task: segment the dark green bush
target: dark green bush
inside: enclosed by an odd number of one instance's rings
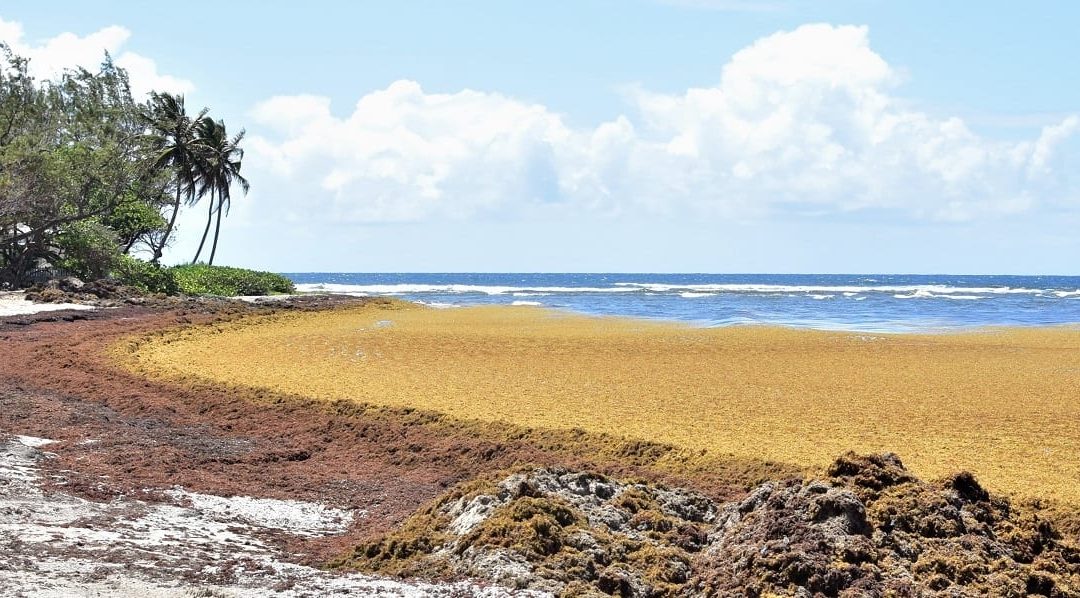
[[[126,255],[121,255],[113,267],[111,274],[113,278],[125,285],[137,288],[146,293],[161,293],[171,295],[177,294],[178,288],[172,270]]]
[[[120,253],[115,232],[102,224],[96,219],[89,219],[68,224],[62,228],[56,239],[61,258],[56,262],[56,266],[82,279],[95,280],[104,277],[116,264]]]
[[[191,295],[215,295],[219,296],[264,295],[291,293],[295,290],[293,283],[287,278],[278,274],[238,268],[200,264],[174,266],[169,269],[180,293]]]

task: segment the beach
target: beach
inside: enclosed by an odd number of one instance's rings
[[[947,582],[974,595],[1019,591],[1029,578],[1068,591],[1079,582],[1073,561],[1080,520],[1069,489],[1072,459],[1026,448],[1052,446],[1071,452],[1070,401],[1052,398],[1075,374],[1076,331],[1064,328],[939,335],[872,335],[762,327],[701,328],[664,322],[582,316],[532,307],[432,308],[390,299],[311,296],[256,303],[216,299],[13,316],[0,320],[0,422],[7,467],[0,467],[0,545],[0,581],[28,595],[55,595],[86,587],[105,595],[296,595],[347,590],[382,596],[577,595],[594,591],[673,596],[736,593],[770,579],[797,584],[810,570],[812,587],[910,588]],[[932,379],[939,388],[974,388],[985,385],[979,401],[1024,385],[1032,398],[1018,406],[1002,401],[975,414],[937,402],[904,402],[904,385]],[[1001,475],[958,473],[987,464],[976,450],[1004,439],[1016,442]],[[952,429],[967,443],[932,444],[924,432]],[[987,571],[986,575],[940,574],[957,563]],[[908,458],[920,445],[940,460]],[[1008,489],[1028,479],[1028,493]],[[871,387],[894,392],[875,400]],[[1035,434],[1038,425],[1063,435]]]
[[[25,299],[25,293],[19,292],[0,292],[0,317],[27,315],[51,311],[81,311],[94,309],[94,307],[86,305],[73,303],[35,303]]]
[[[1080,385],[1080,329],[1073,327],[991,329],[949,334],[877,334],[833,332],[758,326],[711,328],[620,318],[588,317],[530,307],[483,307],[440,310],[399,302],[374,302],[364,307],[245,320],[212,328],[190,329],[149,339],[128,356],[130,366],[164,379],[198,379],[332,401],[434,411],[456,419],[500,422],[540,429],[574,429],[675,446],[692,454],[781,462],[809,470],[821,469],[844,451],[899,453],[915,474],[931,479],[968,469],[992,490],[1023,499],[1049,499],[1080,506],[1080,465],[1071,456],[1080,453],[1080,408],[1075,394]]]
[[[518,460],[552,460],[523,442],[508,446],[503,457],[489,458],[490,442],[433,430],[394,413],[328,412],[297,401],[267,402],[255,394],[161,384],[124,372],[108,354],[112,345],[134,335],[285,309],[323,309],[346,299],[293,297],[262,306],[245,301],[178,301],[166,307],[124,306],[92,310],[47,309],[53,305],[24,301],[16,315],[0,314],[0,539],[0,593],[48,597],[75,595],[181,597],[204,595],[237,597],[318,595],[341,592],[390,597],[532,596],[537,594],[460,581],[427,583],[323,569],[324,564],[359,542],[390,529],[424,503],[456,483]],[[409,436],[414,456],[406,463],[399,458],[397,438]]]
[[[1045,6],[773,0],[672,0],[554,3],[281,3],[269,11],[241,3],[177,4],[165,20],[138,3],[9,3],[0,15],[0,429],[0,598],[300,598],[347,595],[393,598],[982,598],[1080,598],[1080,87],[1067,74],[1080,51],[1080,4]]]

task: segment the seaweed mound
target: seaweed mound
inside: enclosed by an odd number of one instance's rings
[[[941,591],[950,596],[1080,596],[1080,551],[1062,543],[1050,524],[1034,515],[1015,512],[1006,500],[993,497],[968,473],[961,473],[934,485],[912,477],[895,455],[859,456],[847,453],[831,466],[828,480],[763,484],[744,500],[722,509],[708,547],[695,563],[696,577],[687,589],[704,596],[762,596],[770,594],[816,596],[920,596]]]
[[[641,483],[621,483],[599,475],[556,468],[541,468],[513,474],[498,482],[475,483],[450,493],[406,522],[400,529],[378,542],[360,546],[338,564],[406,576],[462,576],[484,579],[511,587],[536,589],[569,596],[594,595],[646,596],[676,595],[690,578],[692,555],[705,548],[718,507],[703,494]]]
[[[25,296],[28,300],[44,303],[79,303],[107,307],[111,307],[126,302],[131,303],[142,302],[148,294],[133,287],[123,285],[117,282],[105,279],[85,282],[73,277],[55,279],[28,289]]]
[[[1035,512],[1018,512],[1007,500],[990,495],[968,472],[933,484],[916,479],[893,454],[862,456],[848,453],[831,465],[825,479],[772,481],[761,485],[737,502],[721,505],[698,493],[643,483],[625,483],[592,474],[552,468],[518,472],[497,482],[475,482],[447,494],[382,540],[358,547],[336,565],[403,575],[474,577],[513,587],[550,591],[563,596],[898,596],[1080,596],[1080,551]]]

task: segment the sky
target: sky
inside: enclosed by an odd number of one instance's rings
[[[183,93],[191,110],[206,106],[233,131],[245,130],[243,173],[252,183],[249,195],[234,190],[233,208],[223,227],[218,263],[287,272],[656,272],[1080,274],[1080,88],[1075,61],[1080,52],[1080,3],[833,0],[410,1],[185,2],[169,14],[145,2],[0,2],[0,39],[28,58],[35,75],[46,79],[73,65],[94,66],[107,51],[130,73],[134,92],[141,97],[150,89]],[[197,208],[182,213],[178,238],[165,257],[171,264],[191,260],[206,214]]]

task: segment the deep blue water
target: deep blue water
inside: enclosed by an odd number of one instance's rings
[[[532,304],[590,314],[630,316],[678,320],[709,326],[756,323],[831,329],[879,331],[927,331],[974,327],[1010,325],[1030,326],[1080,323],[1080,277],[1026,276],[875,275],[555,274],[467,273],[459,274],[369,273],[287,273],[301,291],[328,291],[364,295],[388,295],[442,307],[487,304]]]

